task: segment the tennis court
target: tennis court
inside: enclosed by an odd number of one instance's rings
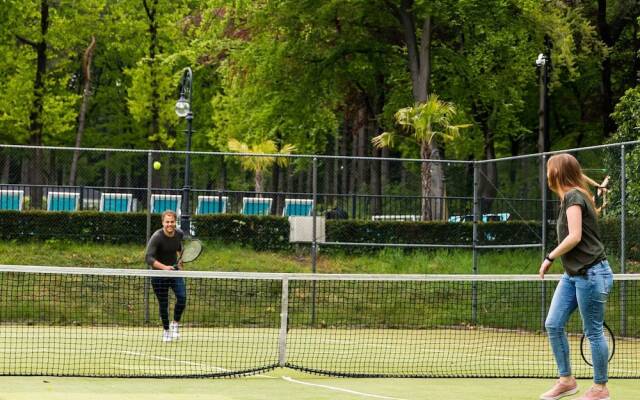
[[[557,371],[540,322],[558,276],[549,276],[543,282],[530,276],[284,274],[130,270],[25,266],[0,266],[1,297],[0,356],[0,399],[38,398],[42,400],[86,398],[106,399],[145,398],[259,399],[284,398],[309,399],[495,399],[533,399],[547,388]],[[609,366],[615,399],[633,399],[640,374],[637,275],[617,275],[621,283],[615,287],[608,305],[608,321],[616,334],[616,352]],[[187,277],[189,303],[179,340],[163,343],[154,295],[146,290],[149,277],[172,273]],[[568,324],[575,376],[586,379],[593,373],[580,355],[580,321],[576,315]],[[183,379],[234,376],[234,379]]]
[[[539,394],[547,390],[552,381],[543,379],[460,379],[456,378],[406,379],[387,378],[383,379],[362,378],[356,379],[322,377],[278,369],[267,374],[237,379],[126,379],[92,378],[28,377],[0,377],[0,400],[84,400],[88,399],[107,400],[252,400],[279,399],[318,400],[365,400],[369,399],[406,400],[432,399],[445,400],[524,400],[537,399]],[[637,400],[640,380],[611,380],[609,385],[613,400]],[[588,379],[579,380],[580,392],[567,400],[577,398],[592,384]]]
[[[2,325],[0,337],[0,371],[10,371],[16,375],[46,375],[56,371],[63,375],[82,376],[170,376],[172,370],[178,371],[181,376],[198,375],[202,376],[263,369],[271,370],[278,362],[277,346],[268,345],[278,340],[278,331],[274,329],[200,328],[184,328],[181,340],[168,343],[159,340],[157,328],[65,327]],[[548,347],[546,336],[541,334],[477,329],[398,330],[302,329],[289,331],[290,344],[286,352],[290,367],[311,370],[330,370],[345,375],[369,374],[410,375],[412,371],[431,376],[473,375],[496,376],[530,376],[534,369],[540,375],[554,376],[555,366],[551,353],[535,351]],[[619,338],[616,343],[618,355],[611,360],[610,371],[612,376],[634,375],[638,372],[626,370],[624,366],[633,365],[640,353],[640,340]],[[570,335],[575,375],[588,377],[590,370],[579,355],[579,335]],[[261,366],[256,360],[264,360]]]

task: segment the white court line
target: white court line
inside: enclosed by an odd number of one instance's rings
[[[322,388],[331,390],[336,391],[344,392],[357,395],[382,399],[393,400],[404,400],[404,399],[373,394],[355,391],[347,389],[330,386],[300,381],[286,376],[282,376],[283,380],[293,383]]]
[[[197,363],[188,361],[183,361],[164,357],[146,354],[138,352],[126,351],[121,351],[121,353],[138,356],[140,357],[174,362],[181,364],[196,366],[214,369],[225,372],[231,372],[231,370],[216,366],[201,363]],[[251,375],[247,377],[278,379],[275,377],[269,376],[264,374],[262,375]]]

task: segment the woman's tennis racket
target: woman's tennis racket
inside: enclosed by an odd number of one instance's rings
[[[593,366],[591,350],[590,344],[588,340],[583,333],[580,344],[581,355],[586,364]],[[615,353],[615,338],[611,330],[605,322],[604,325],[604,335],[608,345],[609,355],[608,361],[611,361]]]
[[[174,265],[174,269],[178,269],[178,265],[181,263],[188,263],[193,261],[198,258],[202,251],[202,244],[200,240],[196,239],[185,239],[182,243],[182,251],[177,261],[176,265]]]

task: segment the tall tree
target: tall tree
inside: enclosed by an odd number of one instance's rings
[[[82,67],[84,86],[83,84],[82,99],[78,120],[78,126],[75,143],[75,147],[80,148],[85,128],[88,103],[91,96],[91,64],[96,45],[96,41],[95,36],[92,36],[91,41],[84,53]],[[78,160],[80,155],[80,150],[75,150],[73,156],[70,170],[69,185],[75,186]]]
[[[401,109],[396,113],[396,119],[399,125],[412,133],[412,139],[418,142],[423,149],[423,141],[431,148],[435,139],[440,138],[449,140],[458,136],[460,129],[469,127],[469,125],[455,124],[454,119],[457,112],[453,104],[441,100],[433,93],[426,102],[418,103],[414,106]],[[442,219],[444,215],[444,198],[431,196],[432,173],[428,163],[422,162],[421,167],[422,188],[421,215],[422,220]],[[386,132],[373,138],[373,143],[378,147],[391,147],[397,139],[393,132]]]

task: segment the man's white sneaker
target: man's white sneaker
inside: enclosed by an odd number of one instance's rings
[[[175,340],[179,339],[180,336],[179,331],[179,325],[176,321],[172,322],[170,326],[171,337],[174,341]]]
[[[172,341],[172,335],[170,331],[169,330],[165,330],[164,329],[162,338],[163,342],[168,342]]]

